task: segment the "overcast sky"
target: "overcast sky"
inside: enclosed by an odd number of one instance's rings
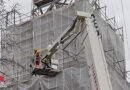
[[[107,7],[107,13],[109,17],[111,17],[115,16],[116,18],[116,20],[120,26],[125,26],[124,24],[122,10],[121,0],[100,0],[101,4],[101,6],[102,6],[106,5]],[[127,48],[130,48],[130,24],[129,26],[130,20],[130,9],[129,11],[130,7],[130,0],[122,0],[123,2],[125,19],[126,27],[123,28],[127,30],[123,32],[126,33],[125,36],[125,40],[126,40],[129,42],[128,43],[127,45],[126,41],[125,42],[126,55],[127,63],[127,69],[130,70],[130,53],[129,53],[130,51],[128,51],[129,49]],[[27,13],[31,11],[32,4],[31,6],[32,0],[5,0],[3,1],[8,1],[8,4],[7,2],[6,6],[8,9],[9,10],[10,10],[12,6],[16,3],[18,3],[22,6],[18,7],[21,9],[21,12]],[[127,39],[126,36],[127,33],[127,35]]]

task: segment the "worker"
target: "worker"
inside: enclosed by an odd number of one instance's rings
[[[35,64],[36,58],[37,49],[35,48],[33,49],[34,53],[33,51],[33,56],[32,63]],[[32,67],[32,65],[29,66]]]
[[[34,54],[33,52],[34,58],[33,59],[35,67],[33,71],[32,70],[32,75],[36,75],[37,71],[39,71],[40,68],[41,70],[40,63],[40,54],[35,48],[34,50]],[[31,67],[32,67],[32,66],[31,65]]]
[[[4,81],[4,77],[2,76],[0,76],[0,83]]]
[[[37,50],[38,49],[34,48],[34,52],[33,55],[35,56],[37,52]]]
[[[48,55],[48,53],[46,53],[46,60],[48,64],[48,66],[52,67],[51,66],[51,56]]]
[[[41,62],[44,63],[44,70],[46,68],[50,68],[51,66],[51,57],[50,59],[47,53],[46,55],[42,60]]]
[[[48,61],[50,67],[51,65],[51,57],[48,57]]]
[[[40,63],[40,53],[38,52],[36,52],[36,67],[39,67]]]

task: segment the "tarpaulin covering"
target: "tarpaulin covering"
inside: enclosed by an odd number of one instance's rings
[[[12,61],[11,65],[7,65],[3,67],[3,70],[7,75],[4,76],[7,78],[6,82],[7,84],[11,84],[6,88],[3,90],[92,90],[88,71],[87,61],[88,59],[92,59],[91,47],[88,38],[85,38],[88,40],[87,47],[88,45],[87,50],[88,50],[87,55],[85,55],[84,51],[82,49],[83,47],[81,43],[82,40],[81,37],[78,37],[73,41],[64,49],[63,49],[71,39],[71,38],[64,44],[62,45],[54,55],[53,58],[58,59],[59,63],[60,63],[58,67],[61,71],[61,72],[54,77],[42,76],[31,76],[30,74],[32,69],[29,66],[31,62],[31,57],[33,54],[33,48],[37,48],[38,51],[48,48],[48,46],[53,44],[55,41],[62,33],[72,22],[76,11],[83,11],[91,13],[93,13],[96,15],[96,19],[99,27],[99,31],[102,37],[102,42],[106,59],[108,64],[108,68],[110,75],[111,80],[112,82],[113,90],[129,90],[128,85],[126,81],[124,71],[125,73],[125,62],[115,63],[115,62],[123,60],[125,60],[124,51],[124,47],[123,42],[116,33],[112,29],[109,24],[102,19],[99,12],[98,11],[94,11],[92,7],[91,8],[87,0],[76,0],[76,2],[74,3],[56,10],[51,11],[44,14],[29,21],[23,23],[19,25],[15,29],[10,31],[11,32],[19,35],[15,37],[16,39],[16,46],[12,49],[16,51],[14,51],[12,57],[10,57]],[[85,56],[89,57],[85,59]]]

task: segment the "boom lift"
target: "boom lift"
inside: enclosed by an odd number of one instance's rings
[[[102,44],[101,39],[101,35],[100,35],[98,26],[96,21],[95,16],[96,15],[92,14],[81,12],[77,12],[78,17],[80,18],[84,18],[85,22],[85,23],[87,26],[88,27],[84,30],[82,35],[81,36],[81,37],[85,37],[85,36],[88,32],[88,36],[91,48],[92,55],[93,59],[91,60],[87,60],[87,63],[90,68],[89,69],[90,79],[92,87],[92,90],[113,90],[112,87],[112,86],[109,74],[107,67],[107,63],[106,62],[104,53]],[[84,51],[86,55],[87,53],[87,48],[86,50],[87,44],[87,40],[85,38],[83,45],[85,46],[85,50]]]
[[[56,51],[57,51],[60,46],[61,45],[65,43],[69,38],[70,40],[70,35],[75,29],[75,35],[72,39],[71,41],[73,41],[76,37],[80,35],[82,39],[84,38],[86,34],[88,34],[89,42],[91,47],[91,51],[93,59],[91,60],[87,60],[87,63],[89,67],[89,72],[90,78],[92,89],[93,90],[112,90],[112,87],[110,78],[109,73],[107,68],[107,64],[105,58],[102,44],[101,40],[101,36],[99,32],[99,30],[95,17],[95,16],[96,15],[92,14],[78,11],[77,10],[75,19],[73,21],[72,25],[69,26],[61,35],[55,42],[48,51],[48,55],[45,56],[45,58],[42,59],[41,62],[44,62],[44,59],[46,59],[51,58]],[[55,70],[51,68],[51,69],[44,70],[40,69],[38,70],[37,68],[37,71],[39,71],[41,75],[45,75],[52,76],[56,75],[59,72]],[[87,39],[85,39],[83,45],[85,47],[84,50],[85,54],[87,54],[87,48],[86,50],[87,44]],[[84,28],[80,30],[79,29],[79,28],[81,24],[84,24],[88,26]],[[38,74],[38,73],[34,71],[33,73]],[[67,47],[66,45],[65,47]],[[87,56],[86,57],[87,59]]]
[[[73,24],[69,26],[62,34],[54,43],[48,51],[48,53],[49,54],[45,55],[45,57],[41,59],[41,62],[44,63],[46,62],[44,62],[45,60],[46,59],[51,59],[51,58],[55,53],[58,49],[58,48],[61,44],[65,44],[63,43],[69,39],[68,36],[68,35],[75,27],[75,25],[77,21],[77,19],[74,19],[73,23],[71,23]],[[34,68],[33,72],[32,70],[32,75],[41,75],[54,76],[61,71],[57,70],[56,70],[52,68]]]

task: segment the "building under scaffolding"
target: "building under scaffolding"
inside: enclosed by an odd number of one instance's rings
[[[46,54],[46,49],[48,49],[59,37],[66,29],[70,25],[72,24],[74,18],[77,11],[83,11],[89,13],[93,13],[96,17],[97,23],[99,27],[99,33],[101,34],[101,38],[104,52],[111,81],[113,90],[129,90],[130,88],[129,84],[126,79],[127,78],[126,74],[125,65],[124,44],[123,33],[122,28],[117,25],[114,18],[108,18],[105,12],[103,11],[105,7],[101,7],[96,3],[89,3],[88,0],[76,0],[73,2],[57,2],[53,2],[49,1],[52,3],[45,2],[50,6],[43,12],[43,8],[47,5],[43,6],[41,4],[37,3],[35,7],[32,11],[33,17],[26,16],[30,19],[22,18],[20,15],[25,16],[25,15],[18,13],[14,8],[12,11],[5,14],[3,19],[0,20],[4,22],[1,28],[1,49],[0,70],[0,75],[3,75],[6,83],[7,83],[7,88],[0,88],[0,90],[92,90],[92,86],[90,81],[89,68],[90,68],[87,64],[87,60],[93,59],[92,55],[91,50],[90,42],[87,33],[84,38],[79,37],[81,36],[76,35],[72,32],[67,42],[61,45],[54,54],[52,58],[58,61],[58,65],[57,69],[61,71],[54,77],[51,77],[44,75],[31,76],[32,68],[29,66],[32,62],[33,48],[37,48],[38,51],[42,51],[42,55]],[[85,40],[87,41],[86,45],[87,53],[85,53],[83,44]],[[80,25],[79,31],[88,26]]]

